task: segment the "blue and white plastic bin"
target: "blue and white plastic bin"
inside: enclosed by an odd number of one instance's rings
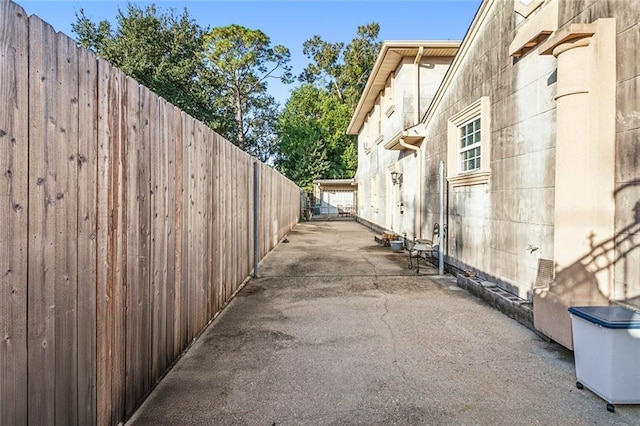
[[[607,409],[614,412],[613,404],[640,404],[640,313],[622,306],[587,306],[568,308],[572,321],[572,327],[577,384],[578,388],[586,387],[608,402]]]

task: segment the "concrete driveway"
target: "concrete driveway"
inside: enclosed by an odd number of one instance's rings
[[[395,253],[373,241],[376,234],[353,221],[311,222],[299,224],[287,239],[260,263],[260,279],[253,279],[208,328],[155,389],[129,423],[133,425],[465,425],[579,425],[640,425],[640,405],[617,405],[615,414],[606,411],[606,403],[590,391],[576,389],[573,353],[543,338],[456,286],[453,276],[437,277],[435,269],[417,273],[408,269],[406,253]]]

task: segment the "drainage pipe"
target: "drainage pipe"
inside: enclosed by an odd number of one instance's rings
[[[415,98],[415,117],[414,121],[416,124],[420,122],[420,96],[421,92],[420,81],[420,63],[422,58],[424,54],[424,46],[420,46],[417,54],[414,60],[415,68],[416,97]]]
[[[440,225],[438,231],[439,257],[439,274],[442,275],[444,274],[444,226],[445,226],[444,221],[445,194],[444,193],[445,186],[444,182],[445,178],[445,172],[444,161],[440,161],[439,174],[440,187],[439,189],[440,193],[439,200],[439,221]]]
[[[406,143],[402,136],[399,140],[399,144],[403,147],[412,150],[418,157],[417,188],[416,213],[416,217],[414,221],[414,225],[417,224],[417,230],[414,230],[414,237],[418,238],[422,238],[422,223],[421,219],[422,215],[422,172],[422,157],[420,148],[410,144]],[[407,135],[407,131],[403,132],[403,136]]]

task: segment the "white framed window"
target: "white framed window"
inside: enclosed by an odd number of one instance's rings
[[[460,173],[465,173],[474,171],[480,169],[481,151],[481,117],[478,116],[473,118],[469,121],[459,126],[459,164],[458,168]]]
[[[490,176],[491,133],[490,128],[490,97],[482,97],[450,118],[448,122],[447,143],[448,152],[447,157],[447,178],[452,187],[488,183]]]

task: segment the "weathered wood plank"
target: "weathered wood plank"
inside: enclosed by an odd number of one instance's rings
[[[222,199],[221,194],[223,190],[223,186],[221,180],[221,138],[218,134],[214,135],[213,148],[214,188],[214,210],[213,229],[214,235],[213,246],[214,268],[214,300],[214,315],[218,313],[221,307],[222,285],[222,263],[221,244],[222,204]]]
[[[190,145],[192,142],[192,119],[184,113],[182,114],[183,146],[183,161],[181,165],[183,172],[183,191],[182,195],[183,199],[183,228],[182,251],[182,282],[181,315],[181,349],[185,349],[191,340],[191,312],[190,308],[191,298],[191,291],[190,270],[191,266],[189,257],[192,253],[192,235],[193,231],[190,218],[192,209],[191,200],[191,187],[190,160],[191,156]]]
[[[230,160],[231,145],[226,141],[223,145],[223,164],[224,194],[223,205],[224,211],[223,222],[225,225],[222,234],[223,234],[222,255],[224,260],[223,285],[224,285],[223,300],[226,305],[231,294],[231,284],[232,276],[231,271],[230,250],[231,228],[229,220],[231,216],[231,204],[232,184],[230,176],[231,171]]]
[[[151,337],[151,358],[150,362],[152,384],[156,381],[163,370],[165,358],[166,344],[166,324],[167,240],[169,236],[167,232],[167,215],[166,211],[167,203],[167,141],[164,120],[164,101],[156,99],[156,105],[150,118],[151,166],[150,174],[151,186],[151,257],[151,318],[152,322]]]
[[[78,171],[78,234],[78,353],[78,423],[85,425],[95,424],[97,419],[96,404],[96,295],[97,273],[97,247],[96,243],[97,231],[98,130],[97,63],[96,56],[86,49],[79,49],[79,70],[78,153],[77,157]]]
[[[149,153],[147,147],[148,137],[146,111],[148,89],[141,86],[133,79],[128,78],[126,112],[127,130],[125,144],[126,156],[124,185],[126,192],[125,202],[127,219],[125,236],[128,255],[126,273],[127,306],[126,313],[126,381],[125,412],[127,417],[131,414],[144,394],[146,385],[149,381],[148,354],[149,343],[148,329],[149,277],[148,272],[149,264],[148,241],[149,223],[149,204],[148,200],[149,190]]]
[[[55,415],[56,423],[68,422],[77,423],[78,328],[77,317],[78,272],[77,219],[78,200],[77,196],[78,146],[78,60],[75,42],[62,33],[57,33],[56,37],[57,53],[57,84],[51,95],[55,97],[55,118],[57,129],[54,145],[48,147],[49,153],[54,153],[49,158],[49,166],[53,158],[53,168],[49,168],[49,176],[55,176],[55,189],[50,195],[56,199],[49,205],[55,213],[56,234],[55,267],[59,274],[55,280]]]
[[[26,424],[28,419],[27,346],[27,303],[28,191],[28,157],[29,153],[28,126],[28,74],[28,32],[27,19],[23,9],[10,2],[1,2],[0,7],[0,97],[4,102],[0,112],[0,166],[3,170],[4,182],[0,190],[0,296],[0,419],[7,424]]]
[[[204,224],[204,218],[206,214],[206,198],[207,194],[206,189],[206,171],[204,167],[204,158],[205,154],[204,145],[204,132],[203,125],[194,119],[194,155],[195,191],[194,195],[195,207],[195,219],[196,239],[195,244],[196,248],[194,253],[195,263],[195,267],[193,272],[194,282],[196,284],[195,293],[196,300],[194,306],[196,317],[195,335],[197,336],[206,322],[206,293],[207,279],[205,239],[206,239],[206,230]]]
[[[140,124],[139,110],[140,106],[140,86],[134,79],[126,77],[126,100],[123,118],[126,124],[125,135],[123,142],[123,165],[124,173],[123,178],[124,196],[123,205],[126,223],[122,223],[126,231],[123,236],[123,246],[126,251],[126,265],[122,265],[125,272],[124,283],[126,292],[125,327],[125,345],[124,350],[125,356],[125,417],[129,416],[135,406],[136,382],[141,379],[140,372],[137,368],[137,358],[139,347],[139,328],[138,305],[140,287],[138,280],[140,275],[139,252],[140,243],[139,220],[140,201],[138,191],[138,179]]]
[[[207,323],[208,317],[209,283],[210,281],[209,270],[209,247],[208,243],[209,239],[209,199],[211,196],[209,185],[210,181],[210,168],[208,167],[209,153],[207,147],[206,133],[210,130],[203,124],[196,121],[198,125],[199,138],[199,169],[202,176],[200,197],[201,207],[201,212],[199,218],[201,228],[201,285],[200,314],[199,312],[200,323],[198,334],[203,330]]]
[[[124,73],[114,68],[112,69],[113,95],[111,99],[113,142],[112,150],[114,159],[112,163],[111,179],[113,226],[112,236],[113,242],[112,265],[114,269],[113,294],[113,308],[112,312],[113,320],[112,355],[112,422],[117,423],[125,419],[126,365],[126,339],[127,279],[128,257],[127,235],[128,231],[127,212],[128,203],[126,176],[126,168],[128,155],[127,144],[127,105],[128,101],[127,78]]]
[[[114,206],[113,193],[111,186],[113,177],[112,173],[113,163],[119,161],[113,152],[114,124],[114,113],[111,109],[111,96],[116,94],[113,87],[115,83],[112,79],[111,65],[99,58],[98,63],[98,91],[97,95],[98,113],[97,145],[98,149],[97,160],[98,164],[97,185],[97,237],[98,257],[96,267],[97,271],[96,302],[96,377],[97,423],[101,425],[111,424],[111,396],[112,360],[111,353],[113,338],[113,295],[114,273],[113,261],[114,247],[114,231],[113,222],[117,217],[112,210]]]
[[[239,205],[238,201],[239,195],[239,157],[240,149],[233,145],[232,164],[232,175],[233,181],[232,186],[233,190],[232,197],[232,239],[231,243],[233,276],[232,281],[233,285],[232,290],[232,295],[237,290],[240,282],[239,271],[239,258],[238,245],[240,238]]]
[[[184,246],[183,225],[184,221],[183,194],[183,164],[184,160],[183,147],[183,142],[184,138],[182,114],[180,110],[175,107],[173,117],[174,121],[173,134],[175,153],[175,190],[174,194],[175,210],[175,265],[174,288],[174,319],[173,323],[174,327],[173,334],[174,345],[173,350],[173,356],[177,357],[180,353],[184,341],[183,332],[183,270],[182,263]]]
[[[207,167],[209,171],[209,183],[208,210],[209,216],[206,223],[208,231],[208,260],[209,277],[208,292],[207,319],[209,320],[213,318],[216,312],[215,305],[216,298],[215,257],[215,241],[216,237],[215,228],[215,199],[216,189],[215,160],[215,133],[209,130],[206,134],[207,154]]]
[[[138,327],[137,333],[139,337],[137,343],[136,371],[138,371],[135,387],[136,391],[134,409],[137,407],[151,387],[151,342],[152,336],[151,313],[150,269],[151,263],[150,247],[151,231],[150,178],[150,152],[151,138],[154,133],[151,121],[157,110],[157,96],[144,86],[139,86],[140,98],[138,156],[136,187],[137,198],[139,202],[137,212],[139,225],[138,230],[139,236],[137,261],[139,265],[137,282],[138,292],[137,307],[136,311]]]
[[[39,408],[29,410],[29,424],[50,424],[55,422],[55,288],[60,274],[67,271],[56,269],[55,252],[61,242],[57,238],[58,234],[55,208],[57,180],[54,157],[58,130],[55,117],[56,110],[54,93],[57,82],[55,33],[53,28],[35,17],[30,20],[29,31],[30,48],[29,57],[29,146],[29,250],[28,331],[28,369],[29,373],[28,388],[30,405]],[[60,184],[65,180],[62,174]]]
[[[164,358],[159,367],[159,372],[164,372],[174,359],[173,354],[173,345],[174,297],[176,240],[175,231],[176,220],[175,209],[175,141],[173,131],[174,122],[173,117],[174,107],[165,101],[161,101],[160,107],[162,124],[161,128],[165,152],[164,195],[164,205],[166,242],[165,253],[166,264],[165,271],[165,302],[164,306],[165,312],[165,343],[163,348]]]

